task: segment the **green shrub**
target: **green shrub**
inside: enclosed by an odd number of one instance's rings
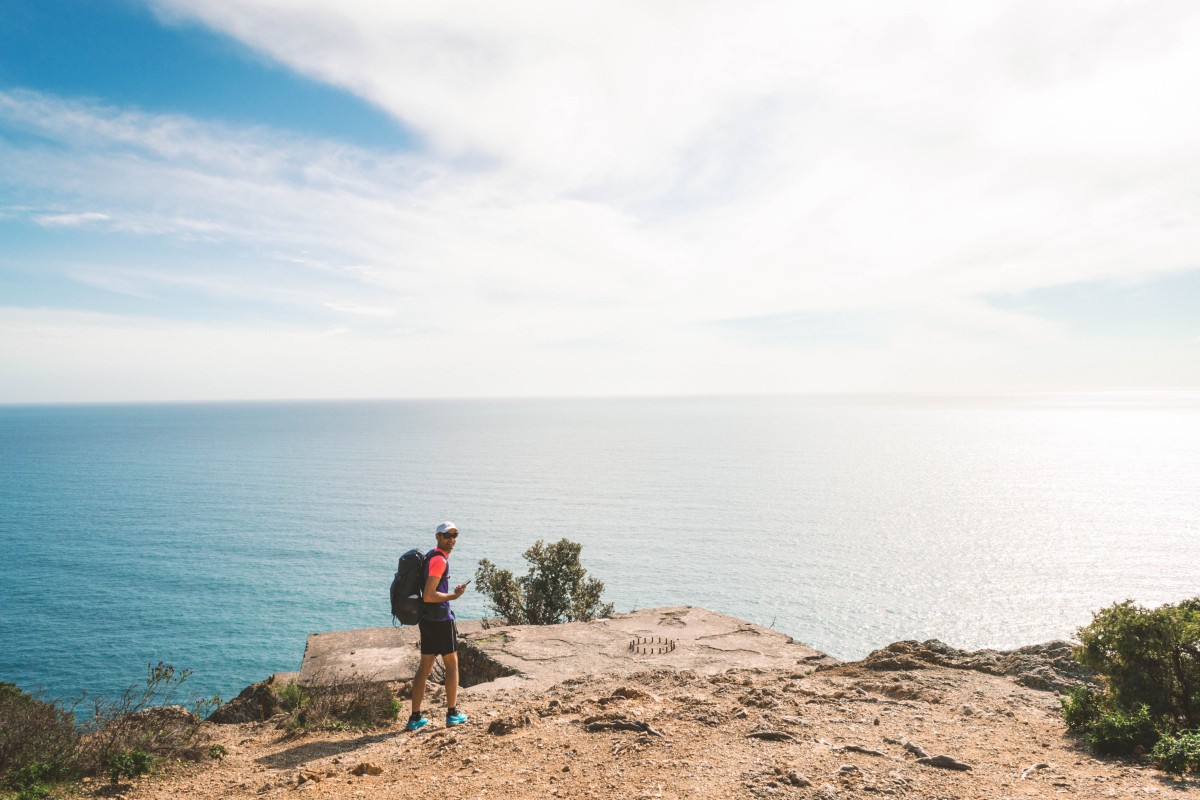
[[[9,771],[5,778],[5,785],[9,788],[15,790],[17,800],[40,800],[51,796],[51,786],[62,781],[68,772],[64,763],[50,763],[35,761]]]
[[[1081,734],[1086,732],[1103,712],[1103,695],[1091,686],[1087,684],[1079,684],[1071,689],[1067,694],[1060,697],[1061,706],[1064,719],[1070,731]]]
[[[154,758],[151,754],[138,750],[128,750],[112,753],[107,759],[106,767],[113,787],[119,785],[121,777],[127,777],[131,778],[150,773],[154,764]]]
[[[35,796],[41,787],[68,779],[74,774],[73,764],[79,751],[80,739],[73,713],[53,703],[34,697],[10,683],[0,683],[0,785],[28,796]]]
[[[51,789],[47,784],[37,783],[26,786],[19,790],[13,796],[12,800],[49,800],[53,797],[53,793]]]
[[[498,568],[486,559],[480,561],[476,575],[477,589],[490,598],[491,608],[511,624],[555,624],[574,621],[584,621],[613,615],[613,606],[600,601],[604,586],[600,580],[588,576],[580,561],[581,545],[565,539],[547,546],[541,539],[522,555],[531,566],[525,576],[515,577],[510,571]]]
[[[1148,750],[1159,740],[1159,732],[1146,707],[1142,705],[1132,712],[1116,709],[1101,713],[1093,720],[1084,736],[1084,740],[1096,753],[1110,755],[1124,755],[1133,753],[1138,746]]]
[[[1178,734],[1163,736],[1150,754],[1157,765],[1165,771],[1175,774],[1181,774],[1189,770],[1195,773],[1200,773],[1200,730]]]
[[[1097,753],[1124,755],[1133,753],[1138,746],[1149,749],[1158,740],[1159,732],[1145,705],[1141,705],[1131,712],[1112,707],[1110,697],[1085,683],[1075,687],[1066,695],[1060,698],[1064,720],[1071,732],[1082,735],[1086,743]]]
[[[1130,754],[1154,747],[1164,755],[1159,762],[1174,765],[1187,762],[1188,739],[1177,745],[1177,733],[1196,729],[1200,720],[1200,597],[1151,609],[1142,608],[1127,600],[1095,613],[1092,622],[1078,631],[1080,644],[1075,650],[1076,660],[1096,673],[1100,688],[1080,685],[1061,698],[1063,717],[1069,729],[1081,736],[1099,754]]]
[[[1096,613],[1093,622],[1079,631],[1080,644],[1075,657],[1083,664],[1102,676],[1113,707],[1130,711],[1144,704],[1150,716],[1171,731],[1200,728],[1200,596],[1175,605],[1167,604],[1154,609],[1145,609],[1128,600]]]
[[[285,712],[292,713],[298,711],[303,708],[306,700],[305,690],[295,680],[291,680],[276,692],[280,702],[280,706]]]
[[[228,753],[227,748],[218,743],[210,745],[207,751],[209,758],[219,761],[223,759]]]
[[[15,792],[17,800],[34,800],[50,796],[56,786],[84,775],[106,774],[115,785],[123,777],[147,774],[159,758],[201,758],[204,751],[198,736],[200,721],[210,707],[220,702],[216,696],[198,701],[191,709],[169,704],[191,672],[160,663],[148,666],[145,685],[128,687],[118,699],[98,698],[92,702],[92,714],[80,722],[73,711],[31,696],[10,683],[0,683],[0,788]]]

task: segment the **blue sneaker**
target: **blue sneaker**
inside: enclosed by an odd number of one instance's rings
[[[468,721],[468,715],[456,710],[446,716],[446,726],[450,727],[463,724]]]
[[[410,718],[405,727],[406,731],[416,731],[429,724],[429,719],[423,716],[414,719]]]

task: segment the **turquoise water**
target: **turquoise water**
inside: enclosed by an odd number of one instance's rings
[[[1013,646],[1069,635],[1098,608],[1128,597],[1151,605],[1200,594],[1200,394],[943,398],[747,398],[382,402],[0,407],[0,679],[65,698],[84,690],[110,694],[143,677],[146,664],[161,660],[193,669],[192,693],[229,695],[272,672],[298,668],[307,632],[389,624],[385,596],[398,553],[432,543],[432,527],[448,517],[463,531],[451,572],[469,578],[479,557],[521,569],[520,553],[537,538],[582,541],[585,567],[602,579],[617,610],[694,603],[771,626],[845,659],[898,639],[937,637],[962,647]],[[485,600],[472,590],[456,606],[460,617],[483,616]]]

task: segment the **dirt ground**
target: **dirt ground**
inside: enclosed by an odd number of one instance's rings
[[[590,676],[568,679],[544,691],[464,692],[459,707],[471,716],[468,724],[446,730],[435,693],[432,724],[416,734],[403,731],[403,717],[390,727],[366,732],[323,731],[288,737],[275,721],[227,725],[204,724],[205,734],[228,750],[223,760],[185,766],[123,786],[118,794],[131,800],[159,798],[378,798],[431,797],[680,798],[703,797],[799,798],[900,797],[917,798],[1136,797],[1200,797],[1200,780],[1175,778],[1133,761],[1095,759],[1066,734],[1055,693],[1020,686],[1014,678],[934,665],[910,669],[874,669],[858,661],[810,672],[753,669],[707,675],[663,669],[622,676]],[[921,755],[950,757],[960,769],[918,761]]]

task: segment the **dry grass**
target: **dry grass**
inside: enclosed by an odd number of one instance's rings
[[[296,734],[315,729],[367,729],[390,724],[394,722],[402,706],[394,690],[387,683],[367,677],[355,676],[349,677],[333,672],[317,674],[313,681],[302,686],[293,681],[278,691],[281,703],[286,716],[282,726],[290,732]]]

